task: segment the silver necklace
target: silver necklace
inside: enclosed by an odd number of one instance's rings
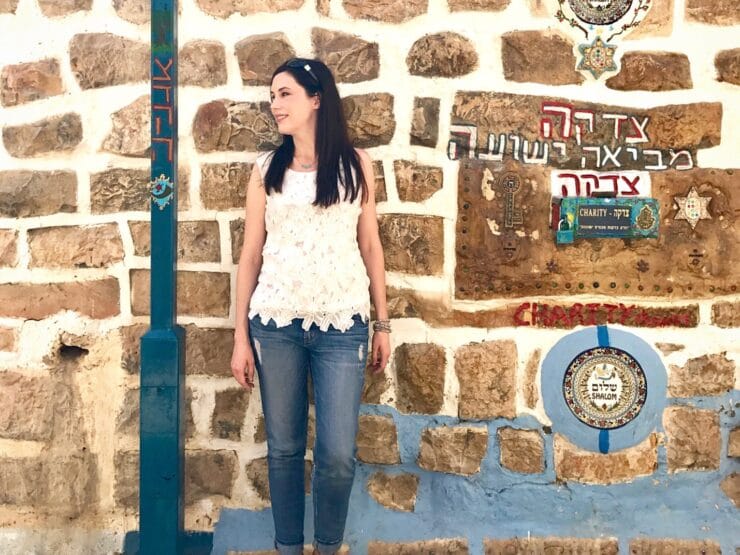
[[[299,166],[303,169],[308,169],[312,168],[316,165],[316,161],[315,160],[308,164],[305,164],[296,159],[295,159]]]

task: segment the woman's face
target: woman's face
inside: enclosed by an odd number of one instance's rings
[[[312,129],[315,125],[317,112],[319,105],[319,96],[311,97],[289,72],[282,72],[275,75],[271,85],[270,93],[272,113],[276,120],[279,132],[284,135],[292,135],[303,130]]]

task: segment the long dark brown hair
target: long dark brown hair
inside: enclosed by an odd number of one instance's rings
[[[316,180],[317,190],[314,205],[327,207],[340,201],[338,183],[342,184],[345,190],[344,199],[353,202],[361,191],[363,202],[367,199],[367,185],[358,155],[349,139],[346,120],[338,90],[332,73],[324,63],[315,59],[293,58],[280,65],[272,74],[272,81],[278,73],[289,72],[309,96],[320,96],[320,102],[317,115],[315,143],[318,160]],[[292,135],[282,135],[282,144],[275,150],[265,176],[265,187],[268,195],[272,191],[281,192],[284,175],[294,156],[295,147]]]

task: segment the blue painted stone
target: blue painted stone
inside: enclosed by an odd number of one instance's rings
[[[500,449],[495,439],[497,428],[504,426],[539,430],[543,427],[534,417],[527,415],[512,420],[498,419],[486,422],[489,434],[488,450],[478,474],[467,477],[421,470],[408,455],[417,451],[422,431],[426,426],[470,424],[453,417],[404,415],[387,406],[364,405],[361,412],[368,414],[391,414],[397,423],[403,463],[397,466],[358,464],[344,540],[353,554],[365,554],[369,541],[406,542],[437,538],[466,537],[472,555],[483,555],[483,539],[536,536],[617,537],[621,553],[629,553],[629,540],[638,537],[708,539],[719,542],[723,553],[732,553],[737,543],[738,511],[718,487],[720,479],[740,466],[736,461],[723,456],[719,471],[668,473],[664,448],[659,446],[659,467],[654,474],[625,483],[605,485],[556,482],[553,464],[553,436],[544,432],[546,469],[542,474],[520,474],[502,468],[499,462]],[[274,545],[271,509],[256,511],[223,508],[214,530],[212,555],[225,555],[230,550],[268,550]],[[367,480],[376,471],[413,473],[420,477],[415,511],[411,513],[398,512],[379,505],[366,491]],[[731,403],[740,392],[735,391],[719,398],[694,398],[690,403],[716,410]],[[305,544],[312,541],[312,497],[306,496]],[[724,442],[737,419],[728,412],[719,412]]]

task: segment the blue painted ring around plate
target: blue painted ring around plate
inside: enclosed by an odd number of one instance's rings
[[[563,393],[563,378],[568,367],[575,357],[587,350],[599,346],[598,327],[591,327],[568,334],[558,341],[547,354],[542,362],[541,387],[545,412],[552,422],[553,431],[562,434],[579,447],[596,452],[600,452],[600,438],[601,430],[584,424],[572,413],[565,400]],[[609,451],[616,451],[633,446],[641,442],[653,431],[661,428],[661,420],[666,401],[667,376],[665,368],[657,352],[645,341],[633,333],[610,327],[607,328],[609,345],[624,350],[637,360],[644,371],[647,383],[647,394],[645,403],[640,412],[633,420],[619,428],[609,430]]]

